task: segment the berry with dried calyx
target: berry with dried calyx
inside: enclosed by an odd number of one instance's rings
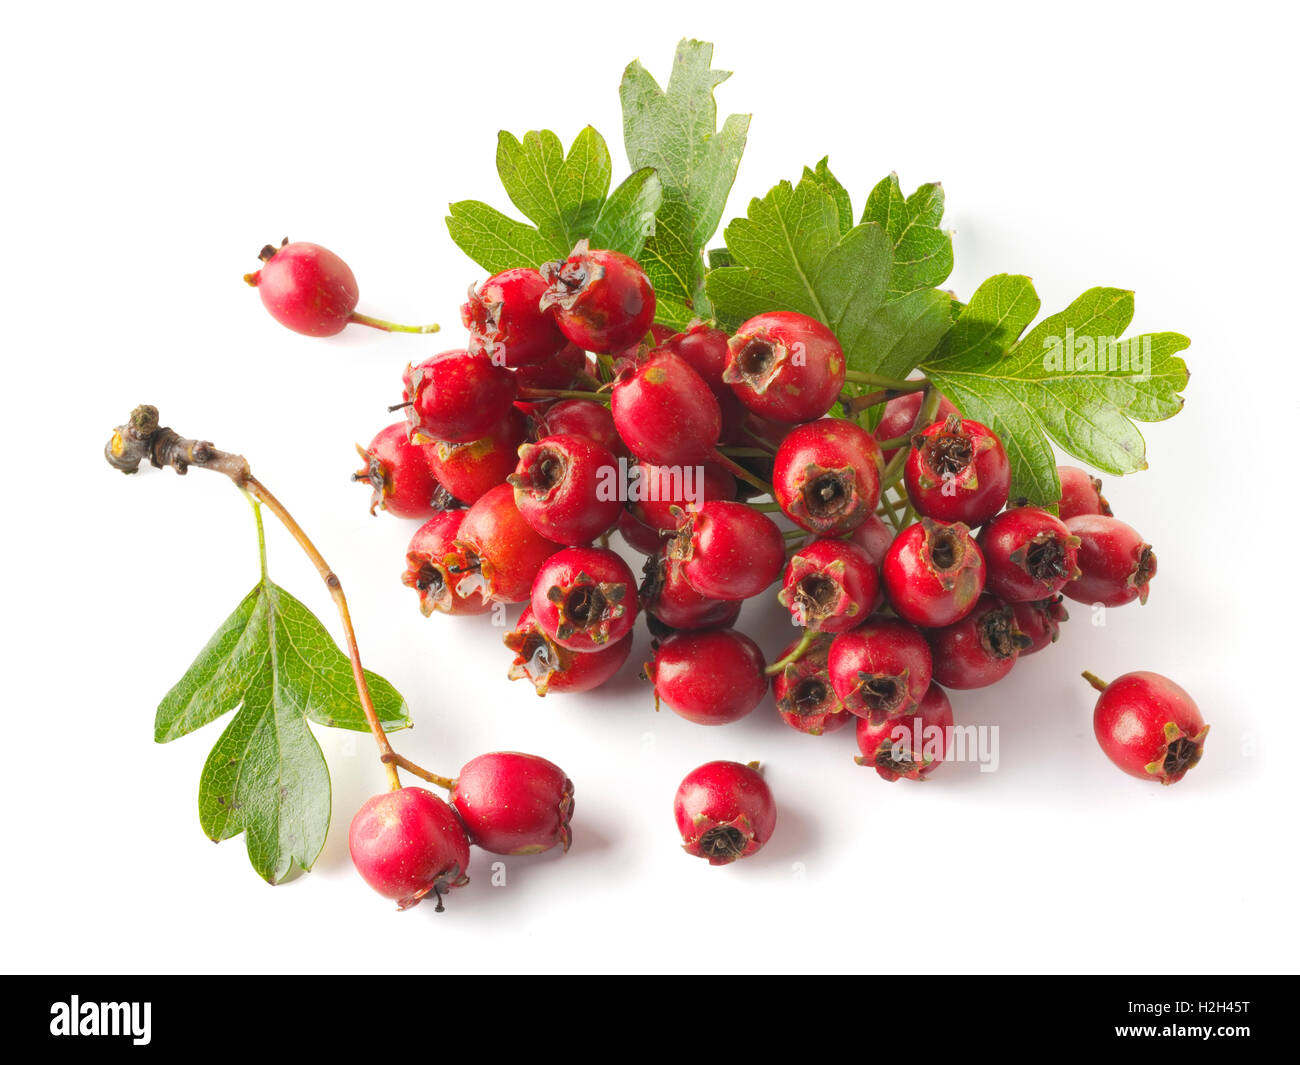
[[[827,418],[793,428],[781,443],[775,459],[772,477],[775,498],[784,513],[800,527],[823,536],[832,536],[850,532],[872,515],[879,501],[883,466],[880,450],[871,434],[848,420]]]
[[[591,652],[622,639],[630,633],[638,613],[636,580],[626,563],[614,552],[602,548],[569,547],[552,555],[540,569],[532,586],[531,605],[537,624],[559,646],[578,652]]]
[[[522,602],[529,600],[534,580],[545,561],[561,549],[560,545],[538,534],[520,513],[514,501],[514,490],[509,484],[502,484],[484,494],[467,512],[453,545],[459,557],[447,571],[456,578],[456,593],[467,598],[477,594],[483,601]]]
[[[1140,779],[1157,780],[1166,785],[1177,782],[1200,761],[1208,729],[1195,702],[1185,690],[1168,678],[1154,672],[1137,671],[1122,675],[1108,685],[1086,671],[1083,677],[1101,692],[1094,711],[1094,731],[1104,753],[1123,771]]]
[[[729,355],[723,378],[745,405],[763,417],[786,423],[804,423],[823,417],[839,397],[845,381],[846,364],[842,348],[832,331],[815,319],[797,312],[770,312],[751,318],[738,328],[729,343]]]
[[[681,565],[684,578],[701,594],[715,599],[740,600],[759,594],[777,578],[784,566],[785,542],[780,530],[766,515],[741,503],[716,500],[705,502],[697,510],[681,515],[678,531],[669,544],[669,557]]]
[[[478,286],[470,286],[468,300],[461,308],[461,318],[470,335],[468,348],[472,354],[486,355],[498,366],[516,367],[543,362],[558,353],[569,342],[556,325],[554,316],[539,308],[539,301],[548,288],[547,282],[537,270],[516,267],[494,275]]]
[[[1031,639],[1018,627],[1013,606],[986,594],[981,596],[973,611],[959,622],[927,633],[932,653],[934,679],[949,688],[970,689],[988,686],[1003,678],[1010,672],[1022,650],[1030,646]]]
[[[528,679],[540,697],[553,693],[578,693],[598,688],[617,674],[627,660],[632,650],[632,639],[623,639],[590,653],[579,653],[562,648],[547,636],[537,624],[530,606],[525,608],[515,628],[504,636],[504,643],[515,655],[508,674],[510,680]]]
[[[1021,506],[1009,509],[995,516],[982,528],[977,541],[985,559],[987,590],[1007,602],[1030,602],[1045,599],[1059,592],[1081,573],[1077,564],[1079,538],[1071,534],[1064,522],[1038,507]]]
[[[540,298],[539,309],[554,313],[556,324],[565,336],[584,350],[601,354],[616,354],[643,339],[653,323],[655,307],[655,291],[641,266],[627,255],[612,250],[590,249],[586,239],[578,242],[566,260],[547,263],[540,269],[547,286]]]
[[[366,448],[356,447],[365,465],[351,476],[354,481],[364,481],[373,488],[370,509],[372,516],[378,507],[397,517],[426,519],[452,502],[448,492],[439,492],[440,486],[430,466],[431,449],[426,445],[413,444],[409,441],[406,424],[400,421],[380,431]]]
[[[536,532],[558,543],[575,546],[588,544],[615,524],[623,508],[615,489],[616,459],[607,449],[583,437],[571,435],[546,436],[534,444],[525,444],[518,449],[518,465],[506,480],[514,488],[516,507]]]
[[[882,441],[898,439],[912,433],[925,396],[923,391],[902,394],[887,401],[880,421],[873,430],[876,439]],[[945,397],[940,396],[934,422],[942,422],[952,415],[961,415],[956,407]],[[895,447],[883,451],[883,458],[887,462],[893,459],[900,448]]]
[[[1000,439],[989,429],[980,423],[952,415],[944,421],[932,424],[913,437],[904,471],[907,494],[918,513],[941,521],[962,522],[971,527],[978,526],[996,514],[1007,502],[1010,485],[1010,462]]]
[[[827,660],[833,637],[821,633],[810,642],[801,656],[772,677],[772,690],[778,712],[784,722],[797,731],[812,735],[820,735],[838,730],[857,718],[846,711],[829,680]],[[781,651],[778,662],[795,652],[802,640],[797,639]]]
[[[455,590],[460,575],[450,571],[457,566],[461,556],[453,545],[468,511],[462,510],[449,510],[436,514],[418,529],[411,539],[406,556],[407,567],[402,576],[403,584],[417,590],[421,612],[427,617],[436,612],[452,615],[478,615],[490,609],[491,604],[478,595],[463,596]]]
[[[438,912],[443,909],[442,895],[468,882],[469,846],[463,826],[449,805],[424,788],[405,787],[373,797],[365,802],[351,822],[348,845],[354,865],[364,880],[378,893],[397,902],[400,910],[414,906],[431,893],[436,897]]]
[[[358,302],[358,286],[352,271],[342,259],[327,249],[309,242],[288,242],[287,237],[281,247],[265,246],[259,256],[265,264],[257,271],[245,276],[245,282],[257,288],[263,305],[276,321],[294,331],[307,336],[324,337],[335,335],[343,330],[349,322]]]
[[[709,860],[710,865],[724,865],[754,854],[771,838],[776,824],[777,812],[772,793],[754,762],[748,765],[726,761],[715,761],[703,765],[689,773],[679,786],[674,799],[674,814],[686,853]]]
[[[892,608],[904,620],[923,627],[937,627],[952,624],[970,613],[984,588],[986,571],[984,558],[969,529],[961,523],[948,524],[923,518],[897,535],[886,553],[881,569],[884,587]]]
[[[704,725],[720,725],[737,721],[751,713],[761,702],[768,689],[763,653],[752,640],[733,629],[674,632],[655,646],[652,662],[645,666],[645,675],[653,682],[656,706],[662,702],[687,720]]]
[[[682,575],[680,565],[669,558],[665,549],[660,548],[646,559],[639,594],[640,607],[658,626],[651,625],[652,634],[666,636],[669,630],[694,630],[732,627],[738,619],[741,607],[740,602],[710,598],[696,591]]]
[[[1112,511],[1105,497],[1101,495],[1102,482],[1081,469],[1069,466],[1058,466],[1057,470],[1061,488],[1061,496],[1058,503],[1058,516],[1063,522],[1082,514],[1099,514],[1111,517]]]
[[[572,842],[570,823],[574,808],[574,788],[571,780],[558,765],[538,756],[516,752],[495,752],[475,757],[460,770],[449,797],[472,843],[493,854],[524,855],[541,853],[560,845],[567,852]]]
[[[836,695],[851,714],[876,719],[903,716],[915,711],[931,682],[933,670],[930,648],[924,637],[914,627],[898,620],[877,615],[869,618],[860,628],[835,636],[828,655],[828,674]]]
[[[1080,576],[1060,589],[1069,598],[1087,604],[1099,603],[1109,607],[1124,605],[1136,599],[1145,605],[1149,592],[1149,584],[1158,569],[1154,550],[1132,527],[1112,517],[1098,514],[1084,514],[1069,519],[1065,524],[1071,534],[1079,538],[1078,557]]]
[[[1068,614],[1063,605],[1062,596],[1058,595],[1041,601],[1012,603],[1016,624],[1030,642],[1019,650],[1020,657],[1036,652],[1057,641],[1059,637],[1060,624],[1068,620]]]
[[[516,380],[511,371],[493,364],[487,357],[453,349],[407,367],[405,372],[403,397],[411,439],[417,442],[471,442],[488,435],[506,416],[516,396]]]
[[[782,589],[778,595],[779,602],[789,610],[793,622],[810,630],[827,633],[844,632],[861,623],[879,604],[881,596],[879,573],[864,550],[849,541],[821,539],[801,547],[786,566]]]
[[[943,762],[954,721],[951,704],[946,694],[938,684],[932,683],[912,717],[875,720],[858,717],[856,737],[861,755],[854,758],[858,765],[875,768],[880,777],[891,782],[902,778],[919,781],[924,779]]]
[[[552,403],[535,416],[536,436],[572,435],[582,437],[605,448],[615,455],[626,454],[626,448],[618,434],[610,410],[605,404],[585,399],[567,399]]]

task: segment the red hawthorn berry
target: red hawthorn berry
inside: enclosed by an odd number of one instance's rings
[[[907,494],[918,513],[944,522],[961,522],[971,527],[979,526],[998,512],[1007,502],[1010,484],[1010,463],[1000,439],[985,425],[953,415],[943,422],[936,422],[914,436],[904,471]]]
[[[797,731],[811,735],[820,735],[838,730],[857,718],[846,711],[829,681],[828,654],[834,637],[826,634],[817,635],[800,658],[788,664],[772,678],[772,690],[778,712],[784,722]],[[782,660],[794,651],[801,641],[797,639],[782,650],[777,660]]]
[[[1009,509],[995,516],[982,528],[977,541],[984,557],[987,569],[986,586],[991,593],[1008,602],[1030,602],[1045,599],[1061,591],[1064,586],[1080,574],[1077,562],[1079,538],[1072,535],[1063,521],[1037,507],[1022,506]]]
[[[348,847],[355,867],[367,884],[384,897],[396,900],[400,910],[416,905],[431,892],[435,896],[439,913],[443,908],[442,896],[452,889],[468,884],[469,846],[464,829],[450,806],[424,788],[406,787],[375,796],[365,802],[351,822]]]
[[[864,550],[848,540],[814,540],[798,550],[786,567],[782,590],[778,595],[779,602],[788,609],[795,624],[813,631],[836,633],[846,631],[861,623],[879,604],[881,597],[879,574]]]
[[[556,324],[568,339],[586,351],[604,354],[616,354],[643,339],[653,323],[655,304],[654,289],[639,264],[628,256],[612,250],[590,249],[585,239],[578,242],[568,259],[545,264],[540,271],[548,286],[538,302],[542,311],[554,311]]]
[[[572,842],[570,823],[574,808],[574,785],[558,765],[538,756],[516,752],[495,752],[475,757],[461,769],[450,792],[451,801],[472,843],[493,854],[524,855],[541,853],[559,845],[567,852]]]
[[[478,615],[490,610],[491,604],[478,595],[462,596],[456,590],[460,575],[450,572],[462,558],[454,545],[467,512],[463,510],[448,510],[436,514],[419,528],[411,539],[406,556],[407,567],[402,576],[403,584],[418,591],[421,613],[427,617],[435,611],[452,615]]]
[[[898,534],[887,551],[881,568],[883,584],[891,606],[900,617],[913,624],[925,627],[935,627],[953,624],[972,611],[985,585],[986,568],[982,552],[966,526],[960,523],[948,524],[923,518]]]
[[[652,662],[645,666],[645,675],[653,682],[656,706],[661,702],[689,721],[704,725],[720,725],[737,721],[751,713],[761,702],[768,689],[764,658],[756,644],[746,636],[732,629],[674,632],[656,646]]]
[[[840,396],[845,380],[846,365],[842,348],[831,330],[815,319],[796,312],[771,312],[749,319],[737,329],[729,344],[729,357],[723,377],[744,404],[763,417],[786,423],[803,423],[823,417]]]
[[[1094,730],[1103,752],[1123,771],[1140,779],[1157,780],[1166,785],[1177,782],[1200,761],[1208,729],[1191,695],[1171,680],[1154,672],[1138,671],[1122,675],[1107,685],[1087,672],[1083,676],[1101,691],[1094,712]]]
[[[879,448],[871,434],[846,419],[826,418],[793,428],[781,443],[775,459],[772,477],[775,499],[787,517],[802,528],[822,536],[832,536],[848,533],[872,516],[880,498],[883,465]]]
[[[351,475],[354,481],[367,483],[373,488],[370,511],[373,516],[377,507],[397,517],[426,519],[451,502],[447,492],[439,492],[440,485],[430,466],[431,450],[428,446],[409,443],[405,422],[398,422],[380,431],[366,449],[356,445],[365,467]]]
[[[488,356],[497,366],[516,367],[544,362],[557,354],[568,342],[557,326],[554,316],[539,308],[539,302],[549,286],[538,270],[517,267],[494,275],[478,286],[470,285],[468,300],[461,308],[461,318],[470,335],[468,347],[472,354]]]
[[[539,570],[531,590],[531,607],[538,626],[559,646],[578,652],[592,652],[623,639],[630,633],[638,613],[636,580],[626,563],[615,553],[606,549],[582,547],[569,547],[551,556]]]
[[[724,865],[756,853],[770,838],[775,828],[777,813],[772,793],[756,766],[724,761],[714,761],[698,767],[683,780],[674,798],[674,814],[686,853],[709,860],[710,865]]]
[[[504,635],[504,643],[515,655],[508,674],[510,680],[529,679],[539,696],[555,693],[578,693],[598,688],[616,675],[629,657],[632,647],[632,639],[623,639],[588,653],[580,653],[561,648],[538,627],[530,606],[525,608],[514,630]]]
[[[874,767],[880,777],[891,782],[900,779],[923,780],[943,762],[949,737],[954,721],[951,704],[946,694],[938,684],[931,683],[914,716],[874,721],[868,718],[857,718],[857,740],[861,756],[854,758],[858,765]]]

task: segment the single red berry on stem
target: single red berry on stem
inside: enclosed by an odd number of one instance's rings
[[[565,545],[586,545],[616,524],[623,507],[618,494],[617,461],[607,449],[585,438],[571,435],[555,435],[519,447],[517,468],[506,480],[514,489],[516,505],[529,524],[541,535]]]
[[[962,522],[971,527],[978,526],[996,514],[1007,502],[1010,484],[1010,463],[1000,439],[985,425],[953,415],[942,422],[936,422],[914,436],[904,470],[907,495],[918,513],[941,521]]]
[[[877,615],[868,619],[860,628],[835,636],[828,655],[828,673],[836,695],[851,714],[876,719],[903,716],[914,711],[930,685],[933,672],[930,649],[925,639],[915,628],[901,621]]]
[[[846,366],[842,348],[831,330],[814,318],[795,312],[771,312],[753,317],[738,327],[729,344],[729,357],[723,377],[744,404],[763,417],[787,423],[802,423],[821,418],[832,408],[844,386]]]
[[[1094,730],[1103,752],[1123,771],[1137,778],[1169,784],[1176,783],[1200,761],[1208,729],[1195,702],[1185,690],[1168,678],[1154,672],[1138,671],[1124,674],[1107,685],[1089,672],[1082,675],[1101,692],[1094,711]]]
[[[614,552],[601,548],[569,547],[551,556],[539,570],[531,590],[531,607],[538,626],[559,646],[578,652],[595,651],[624,638],[630,633],[638,612],[636,579],[625,562]]]
[[[847,540],[816,540],[799,549],[786,566],[782,589],[778,595],[779,602],[789,610],[794,623],[812,631],[835,633],[847,631],[859,624],[880,604],[880,580],[877,570],[864,550]]]
[[[746,636],[732,629],[674,632],[655,647],[652,662],[645,667],[646,676],[653,682],[657,706],[661,702],[689,721],[704,725],[720,725],[737,721],[751,713],[761,702],[768,689],[764,658],[758,646]]]
[[[478,595],[462,596],[455,590],[461,575],[451,572],[462,559],[454,544],[468,511],[463,510],[449,510],[436,514],[419,528],[411,539],[406,556],[406,569],[402,575],[403,584],[418,591],[421,613],[428,617],[435,611],[451,615],[478,615],[490,610],[491,604]]]
[[[1112,512],[1107,500],[1101,494],[1102,482],[1081,469],[1069,466],[1058,466],[1057,471],[1061,486],[1061,495],[1058,505],[1058,516],[1063,521],[1082,514],[1099,514],[1111,517]]]
[[[772,837],[778,814],[771,791],[754,763],[749,765],[726,761],[714,761],[701,766],[689,773],[680,785],[674,799],[674,814],[686,853],[709,860],[710,865],[724,865],[754,854]]]
[[[1003,678],[1011,671],[1021,650],[1029,646],[1031,641],[1020,629],[1012,606],[986,594],[981,596],[973,611],[960,622],[927,633],[932,653],[934,679],[947,687],[959,689],[970,689],[988,686]]]
[[[257,288],[263,305],[276,321],[294,331],[307,336],[324,337],[337,335],[349,322],[358,302],[358,286],[352,271],[344,261],[331,251],[313,243],[301,242],[288,243],[287,241],[278,248],[268,245],[259,254],[264,263],[260,270],[245,276],[245,282]]]
[[[511,371],[493,364],[487,357],[453,349],[407,367],[404,377],[404,398],[411,439],[417,442],[471,442],[488,435],[506,416],[516,396],[516,381]]]
[[[493,854],[524,855],[541,853],[559,845],[567,852],[572,840],[570,821],[574,808],[574,786],[558,765],[538,756],[516,752],[495,752],[475,757],[461,769],[450,792],[451,801],[472,843]]]
[[[466,443],[452,443],[442,442],[426,445],[429,467],[442,486],[457,500],[470,506],[492,489],[503,482],[518,464],[518,450],[526,436],[526,417],[512,405],[498,424],[482,438]]]
[[[1041,601],[1012,603],[1016,624],[1030,642],[1027,646],[1020,648],[1020,657],[1036,652],[1058,640],[1060,624],[1068,620],[1068,614],[1062,604],[1062,596],[1058,595]]]
[[[372,797],[364,803],[352,821],[349,833],[349,848],[354,865],[367,884],[384,897],[396,900],[400,910],[414,906],[431,893],[435,894],[438,912],[443,909],[442,895],[468,882],[469,844],[462,825],[449,805],[424,788],[406,787]]]
[[[660,466],[680,466],[701,463],[713,457],[721,426],[719,403],[701,377],[681,357],[660,350],[639,364],[624,366],[611,391],[611,411],[619,434],[631,452],[643,461]]]
[[[584,350],[601,354],[616,354],[643,339],[654,321],[655,294],[651,283],[638,263],[627,255],[612,250],[590,249],[585,239],[578,242],[567,260],[546,263],[540,271],[548,286],[539,299],[542,312],[553,311],[557,325],[565,336]]]
[[[470,335],[468,347],[472,354],[488,356],[495,365],[513,367],[542,362],[556,355],[569,342],[556,325],[554,315],[542,310],[538,304],[549,285],[536,269],[516,268],[497,273],[477,287],[470,285],[468,301],[461,307],[461,318]]]
[[[400,518],[429,518],[440,508],[439,503],[447,504],[452,502],[444,491],[439,498],[439,484],[430,467],[430,447],[409,442],[406,423],[400,421],[380,431],[366,449],[356,445],[365,467],[351,475],[354,481],[364,481],[372,487],[371,514],[378,508]]]
[[[775,459],[772,478],[775,498],[785,514],[800,527],[823,536],[832,536],[850,532],[872,516],[880,498],[883,465],[880,451],[872,435],[853,423],[842,419],[821,419],[792,429],[781,443]]]
[[[923,627],[936,627],[952,624],[972,611],[985,585],[986,568],[982,552],[966,526],[960,523],[948,524],[925,518],[900,532],[886,553],[881,569],[884,588],[893,609],[904,620]]]
[[[504,636],[504,643],[515,655],[508,674],[510,680],[528,679],[540,697],[553,693],[578,693],[598,688],[617,674],[629,657],[632,647],[632,639],[623,639],[592,652],[578,653],[561,647],[548,637],[537,624],[530,606],[525,608],[515,628]]]
[[[502,484],[486,493],[467,512],[453,545],[460,556],[456,565],[448,571],[459,576],[455,586],[457,594],[467,598],[477,594],[483,601],[522,602],[529,600],[534,580],[542,566],[562,546],[537,533],[520,513],[514,501],[514,490],[509,484]]]
[[[854,759],[860,765],[875,768],[880,777],[891,782],[901,779],[923,780],[943,762],[954,721],[951,704],[946,694],[938,684],[931,683],[914,716],[888,719],[857,718],[856,738],[861,755]]]
[[[811,735],[820,735],[838,730],[857,718],[845,710],[829,679],[828,656],[833,637],[824,633],[815,637],[801,656],[772,677],[772,690],[778,713],[786,724],[800,732]],[[781,661],[794,652],[802,641],[800,637],[783,649],[777,660]]]
[[[1037,507],[1022,506],[1009,509],[993,517],[981,530],[977,539],[987,567],[986,586],[991,593],[1008,602],[1030,602],[1045,599],[1057,593],[1080,574],[1078,559],[1079,538],[1071,534],[1063,521]]]
[[[732,627],[738,619],[741,607],[740,602],[711,598],[696,591],[683,576],[680,565],[669,558],[665,549],[660,548],[646,560],[639,598],[641,608],[665,630],[694,630]],[[667,631],[659,632],[652,626],[655,635],[666,635]]]
[[[1078,557],[1080,576],[1060,589],[1066,596],[1078,602],[1090,604],[1099,603],[1109,607],[1124,605],[1136,599],[1145,605],[1149,592],[1149,583],[1156,573],[1157,563],[1153,549],[1132,527],[1112,517],[1098,514],[1086,514],[1070,518],[1065,524],[1071,534],[1079,538]]]
[[[706,502],[696,510],[682,515],[679,527],[669,546],[669,557],[681,565],[683,577],[701,594],[715,599],[741,600],[761,593],[777,578],[784,566],[785,550],[784,538],[775,524],[762,513],[740,503],[715,500]]]

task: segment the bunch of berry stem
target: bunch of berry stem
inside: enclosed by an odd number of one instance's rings
[[[440,331],[440,326],[436,324],[413,326],[396,323],[366,315],[353,311],[347,319],[353,323],[363,325],[383,331],[420,334],[432,334]]]
[[[268,488],[253,475],[248,461],[240,455],[222,451],[203,441],[183,438],[169,428],[159,426],[157,409],[144,404],[133,411],[127,424],[116,429],[104,452],[111,466],[132,474],[145,459],[158,468],[169,466],[184,475],[191,466],[225,474],[253,505],[257,529],[261,578],[267,580],[265,537],[261,513],[263,505],[274,514],[315,567],[328,590],[338,612],[358,696],[365,718],[380,752],[380,759],[392,790],[402,788],[398,767],[441,787],[450,789],[454,782],[419,766],[395,752],[380,723],[364,672],[350,611],[340,580],[291,513]]]

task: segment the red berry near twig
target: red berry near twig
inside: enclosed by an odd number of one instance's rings
[[[427,617],[435,611],[451,615],[473,615],[485,613],[492,605],[478,595],[462,596],[455,590],[461,575],[450,572],[462,557],[453,545],[468,511],[462,510],[448,510],[437,514],[419,528],[410,541],[406,557],[407,567],[402,576],[403,584],[418,591],[421,612]]]
[[[462,768],[451,791],[451,803],[460,817],[472,843],[491,853],[510,855],[538,854],[559,845],[567,852],[573,838],[569,825],[574,809],[574,786],[561,768],[542,757],[515,752],[495,752],[475,757]]]
[[[585,545],[616,524],[623,507],[617,495],[617,460],[606,448],[582,437],[569,435],[555,435],[519,447],[517,468],[506,480],[514,489],[516,503],[522,515],[539,534],[565,545]]]
[[[861,623],[878,605],[880,598],[880,579],[877,570],[863,549],[846,540],[816,540],[798,550],[786,567],[779,602],[789,610],[794,623],[810,630],[833,634],[849,630]]]
[[[897,439],[912,433],[925,396],[925,392],[919,391],[897,396],[886,403],[880,422],[875,427],[874,434],[877,440],[883,441]],[[960,412],[947,398],[941,396],[934,421],[941,423],[954,414],[960,416]],[[896,447],[883,451],[883,458],[888,463],[900,450]]]
[[[679,356],[692,367],[718,396],[730,395],[731,391],[723,379],[729,356],[729,336],[725,331],[701,322],[695,322],[684,332],[675,334],[660,342],[661,347]]]
[[[346,327],[358,303],[358,286],[352,271],[344,261],[332,252],[316,244],[305,242],[288,243],[287,239],[279,248],[268,245],[261,251],[264,266],[244,279],[257,288],[263,305],[276,321],[294,331],[307,336],[324,337],[335,335]]]
[[[514,378],[519,388],[548,389],[566,389],[571,387],[588,365],[587,353],[576,345],[569,343],[551,358],[539,363],[531,363],[520,366],[514,371]]]
[[[1080,573],[1077,563],[1079,538],[1072,535],[1063,521],[1037,507],[1022,506],[1007,510],[991,519],[981,530],[978,540],[987,567],[986,586],[991,593],[1008,602],[1030,602],[1044,599],[1056,594]]]
[[[702,463],[713,456],[721,428],[721,416],[717,400],[702,378],[681,358],[669,352],[660,351],[652,354],[641,363],[624,367],[611,391],[611,411],[619,434],[631,452],[645,462],[663,466],[682,466]]]
[[[1157,569],[1156,557],[1150,544],[1144,542],[1136,530],[1115,518],[1103,515],[1086,514],[1071,518],[1066,523],[1069,532],[1080,539],[1078,554],[1079,577],[1060,589],[1069,598],[1087,604],[1099,603],[1109,607],[1124,605],[1136,599],[1145,604],[1149,591],[1149,584]]]
[[[557,354],[568,342],[557,326],[553,315],[540,309],[538,303],[549,286],[538,271],[526,268],[516,268],[497,273],[477,287],[470,285],[468,301],[461,307],[461,318],[470,335],[468,348],[472,354],[488,356],[497,366],[516,367],[544,362]]]
[[[1030,642],[1018,652],[1021,657],[1036,652],[1058,640],[1060,624],[1068,620],[1068,614],[1062,604],[1062,597],[1058,595],[1041,601],[1012,603],[1016,624]]]
[[[766,418],[788,423],[802,423],[822,418],[836,401],[844,385],[846,365],[842,348],[831,330],[817,320],[796,312],[771,312],[750,318],[737,329],[729,344],[729,356],[723,379],[747,407]]]
[[[656,704],[662,702],[687,720],[704,725],[721,725],[740,720],[756,708],[767,692],[768,686],[763,655],[757,645],[746,636],[732,629],[673,633],[659,643],[644,671],[654,685]]]
[[[412,440],[419,442],[471,442],[490,434],[507,414],[516,395],[516,381],[511,371],[493,364],[486,356],[473,355],[463,350],[451,350],[406,367],[403,397]]]
[[[978,526],[996,514],[1007,502],[1010,483],[1010,465],[1005,449],[997,436],[983,424],[952,415],[946,421],[933,423],[914,437],[904,470],[907,494],[918,513],[941,521],[962,522],[971,527]]]
[[[714,500],[736,500],[737,482],[729,471],[712,462],[686,468],[657,466],[642,462],[637,465],[641,498],[629,503],[630,512],[644,524],[656,530],[676,530],[679,525],[677,511],[690,509],[698,498],[699,502]]]
[[[568,339],[586,351],[615,355],[644,338],[653,323],[655,306],[654,290],[640,265],[628,256],[612,250],[589,249],[586,239],[580,240],[566,260],[548,263],[542,267],[541,273],[548,286],[540,297],[539,306],[542,311],[553,311],[557,325]]]
[[[1082,514],[1098,514],[1111,516],[1112,512],[1107,500],[1101,494],[1102,482],[1081,469],[1069,466],[1058,466],[1057,471],[1061,486],[1061,495],[1058,505],[1058,516],[1063,521]]]
[[[430,447],[410,443],[405,422],[398,422],[378,432],[367,448],[356,447],[365,465],[352,475],[354,481],[364,481],[372,487],[371,514],[378,508],[400,518],[428,518],[439,509],[439,502],[450,503],[447,492],[439,494],[439,484],[430,467]]]
[[[891,782],[900,779],[923,780],[943,762],[951,729],[954,723],[951,704],[946,694],[938,684],[931,683],[915,714],[909,717],[874,720],[867,718],[857,718],[856,738],[861,755],[854,759],[860,765],[875,768],[880,777]]]
[[[953,624],[971,611],[984,588],[986,569],[983,555],[967,527],[961,523],[947,524],[925,518],[900,532],[887,551],[881,569],[884,587],[891,606],[904,620],[923,627],[936,627]]]
[[[1158,780],[1163,784],[1176,783],[1199,762],[1209,727],[1189,694],[1172,680],[1154,672],[1137,671],[1125,674],[1106,684],[1090,673],[1082,674],[1100,693],[1094,712],[1094,730],[1103,751],[1116,765],[1130,775],[1147,780]]]
[[[934,679],[947,687],[959,689],[972,689],[991,685],[1011,672],[1021,650],[1030,646],[1030,639],[1018,627],[1013,607],[987,594],[981,596],[973,611],[958,623],[926,633],[931,646]]]
[[[762,513],[740,503],[715,500],[706,502],[696,511],[683,514],[677,533],[670,542],[669,557],[681,565],[683,576],[701,594],[715,599],[740,600],[759,594],[777,578],[784,566],[785,541],[775,524]]]
[[[463,597],[477,595],[486,601],[523,602],[529,599],[534,580],[545,561],[562,546],[537,533],[521,515],[514,501],[514,490],[509,484],[501,484],[483,496],[467,511],[454,545],[460,557],[450,572],[458,577],[455,586],[457,593]]]
[[[538,627],[530,606],[525,608],[514,630],[504,636],[504,643],[515,655],[508,674],[510,680],[529,679],[539,696],[555,693],[576,693],[595,689],[613,677],[625,663],[632,649],[632,639],[623,639],[590,653],[578,653],[558,646]]]
[[[757,852],[772,836],[778,816],[770,788],[755,767],[734,762],[716,761],[697,767],[681,782],[674,799],[674,814],[686,853],[709,860],[710,865],[724,865]]]
[[[882,464],[881,453],[872,435],[851,422],[841,419],[823,419],[793,428],[781,443],[774,462],[773,485],[775,498],[784,513],[800,527],[825,537],[850,532],[872,515],[880,499]]]
[[[933,669],[930,649],[924,637],[911,625],[889,618],[875,615],[857,629],[835,636],[828,655],[828,673],[836,695],[851,714],[876,719],[902,716],[915,711],[931,682]]]
[[[680,564],[669,559],[665,550],[661,547],[647,558],[639,594],[641,608],[665,630],[694,630],[732,627],[738,619],[741,607],[740,602],[715,599],[701,594],[692,587],[682,574]],[[651,631],[666,636],[667,632],[658,632],[653,625]]]
[[[643,555],[653,555],[659,551],[663,543],[661,532],[644,524],[628,511],[624,510],[619,516],[617,527],[619,533],[628,545]]]
[[[469,846],[465,832],[451,807],[425,788],[405,787],[372,797],[364,803],[352,821],[349,834],[349,847],[353,863],[364,880],[378,893],[397,902],[400,910],[414,906],[431,893],[435,895],[439,912],[443,909],[442,896],[452,889],[468,884]]]
[[[474,503],[490,490],[503,482],[518,464],[518,449],[526,437],[526,417],[512,406],[498,424],[482,438],[466,443],[438,443],[426,445],[430,469],[441,484],[455,499],[468,506]]]
[[[822,633],[809,644],[801,657],[790,663],[772,678],[772,690],[778,712],[785,723],[799,732],[816,736],[836,731],[857,718],[845,711],[830,682],[827,661],[833,637]],[[793,653],[802,641],[800,637],[785,648],[778,657],[778,662]]]
[[[559,646],[578,652],[592,652],[623,639],[630,633],[638,613],[636,580],[626,563],[614,552],[600,548],[569,547],[551,556],[540,569],[531,588],[531,607],[538,626]]]
[[[568,399],[552,403],[535,416],[537,437],[561,435],[572,435],[582,437],[605,448],[615,455],[625,454],[626,450],[615,426],[609,407],[602,403],[583,399]]]
[[[853,531],[849,539],[864,550],[876,566],[880,566],[894,538],[894,532],[879,518],[873,514]]]

